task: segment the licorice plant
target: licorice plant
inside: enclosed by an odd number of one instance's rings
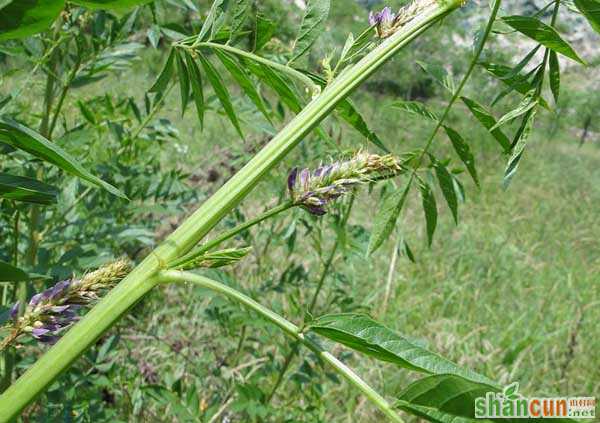
[[[399,155],[392,154],[367,125],[347,96],[399,51],[460,6],[464,0],[415,0],[395,12],[389,6],[364,18],[369,26],[357,37],[350,35],[332,67],[330,59],[323,61],[323,75],[307,71],[294,66],[315,41],[331,6],[328,0],[309,1],[298,39],[287,64],[255,54],[261,40],[257,35],[252,52],[237,46],[236,41],[241,36],[252,1],[227,2],[216,0],[197,34],[174,40],[164,66],[150,90],[158,98],[141,124],[150,122],[167,93],[179,84],[183,111],[192,101],[202,124],[206,110],[205,85],[211,85],[222,110],[240,136],[244,136],[230,97],[213,62],[217,60],[268,121],[272,119],[254,82],[261,81],[296,115],[247,163],[155,249],[130,271],[131,264],[123,259],[75,279],[65,280],[27,300],[22,295],[12,308],[8,326],[11,333],[0,343],[2,350],[11,350],[26,334],[53,346],[0,395],[0,422],[12,420],[137,303],[147,292],[172,283],[190,283],[209,289],[243,305],[281,329],[298,346],[306,347],[362,394],[391,421],[402,422],[400,410],[434,422],[469,421],[473,416],[473,394],[501,390],[493,380],[463,368],[362,314],[311,315],[323,281],[321,281],[302,324],[298,326],[238,290],[193,270],[233,265],[249,254],[250,248],[226,248],[221,244],[251,227],[296,207],[317,218],[328,213],[332,204],[344,197],[352,200],[357,189],[394,179],[401,187],[385,197],[374,220],[368,254],[377,250],[391,233],[414,184],[421,194],[430,244],[438,219],[432,180],[436,178],[455,219],[462,186],[456,175],[431,153],[431,145],[442,127],[471,177],[478,183],[473,157],[465,140],[445,122],[451,109],[459,98],[510,155],[504,182],[513,178],[539,106],[549,107],[541,94],[547,70],[553,94],[559,95],[557,53],[577,61],[582,61],[554,28],[561,0],[551,2],[554,12],[549,26],[535,17],[506,16],[501,21],[539,44],[514,70],[486,64],[480,56],[498,18],[501,0],[494,0],[486,23],[479,33],[468,68],[457,87],[445,84],[452,96],[440,117],[416,102],[398,102],[395,106],[435,121],[435,127],[422,148]],[[296,166],[281,183],[287,186],[287,198],[274,207],[208,240],[204,239],[288,153],[313,131],[321,142],[336,144],[320,125],[326,117],[336,114],[366,138],[370,146],[314,166]],[[319,339],[324,337],[364,354],[427,375],[405,388],[391,404],[338,358],[324,348]],[[119,190],[82,169],[48,141],[56,123],[49,119],[39,133],[5,118],[0,125],[0,142],[38,156],[95,185],[122,197]],[[498,120],[474,100],[461,96],[461,91],[478,64],[509,85],[499,98],[514,90],[524,95],[521,105]],[[512,142],[502,131],[501,125],[521,117],[523,121]],[[526,76],[520,73],[542,47],[545,52],[541,63]],[[597,18],[586,2],[574,2],[591,22]],[[112,2],[81,1],[81,6],[101,8]],[[21,37],[18,28],[11,28],[4,37]],[[288,359],[272,394],[277,389],[289,363]],[[298,95],[289,86],[300,86],[304,93]],[[79,309],[92,307],[80,318]],[[56,37],[60,37],[60,25],[56,25]]]

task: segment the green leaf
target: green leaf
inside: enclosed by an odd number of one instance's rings
[[[200,268],[218,268],[237,263],[245,257],[252,249],[252,247],[245,247],[243,248],[233,248],[221,250],[213,252],[207,252],[198,257],[196,257],[189,261],[179,265],[176,267],[185,270]]]
[[[476,382],[488,383],[489,379],[470,370],[465,369],[435,353],[428,350],[419,343],[389,329],[367,316],[349,313],[327,315],[317,318],[308,324],[310,330],[353,349],[382,361],[390,362],[407,369],[428,374],[448,374],[457,375]]]
[[[426,182],[422,181],[420,185],[420,189],[422,200],[422,204],[425,216],[428,241],[429,246],[431,246],[433,240],[433,236],[437,225],[437,209],[435,197],[433,192],[430,186]]]
[[[230,40],[234,38],[237,33],[241,30],[247,17],[248,12],[250,9],[252,4],[252,0],[235,0],[234,5],[230,8],[231,12],[230,27]]]
[[[421,102],[415,101],[397,101],[391,104],[392,107],[407,111],[413,114],[419,115],[435,122],[437,122],[439,119],[436,114],[429,110],[426,105]]]
[[[214,26],[216,22],[218,17],[223,13],[223,5],[226,0],[214,0],[211,7],[206,19],[203,24],[197,38],[199,40],[204,40],[209,31],[213,34],[215,33]]]
[[[560,67],[558,59],[556,52],[551,50],[549,54],[549,77],[550,87],[556,104],[558,101],[560,90]]]
[[[480,104],[473,100],[466,97],[461,97],[461,99],[475,117],[488,131],[492,128],[496,126],[496,120],[493,115],[489,112]],[[503,133],[501,129],[497,128],[490,132],[506,153],[510,151],[511,145],[510,141],[507,136]]]
[[[585,16],[589,23],[596,32],[600,33],[600,2],[597,0],[574,0],[575,5],[580,12]]]
[[[538,100],[534,94],[535,93],[531,93],[525,97],[516,108],[508,112],[500,118],[496,124],[489,130],[492,131],[509,122],[525,114],[532,109],[537,106]]]
[[[138,6],[146,4],[151,2],[155,0],[68,0],[72,3],[94,10],[109,10],[124,11],[132,8]]]
[[[0,9],[0,41],[11,39],[26,37],[43,31],[49,28],[58,16],[65,4],[65,0],[14,0]]]
[[[183,118],[189,100],[190,84],[190,76],[187,68],[181,53],[176,50],[176,65],[179,81],[180,86],[181,108],[181,114]]]
[[[526,75],[519,74],[512,77],[513,69],[504,65],[485,62],[481,62],[480,64],[487,71],[502,82],[510,87],[510,90],[514,90],[521,94],[525,95],[535,88],[529,81],[529,77],[535,72],[537,68],[535,68]],[[544,108],[549,109],[548,105],[544,98],[540,97],[539,102]],[[492,103],[495,103],[507,93],[503,93]]]
[[[455,416],[451,414],[442,412],[434,408],[416,405],[399,399],[395,404],[396,407],[408,413],[433,423],[478,423],[477,419]]]
[[[523,123],[517,132],[513,150],[504,173],[503,184],[505,188],[507,188],[515,174],[524,151],[527,142],[532,129],[536,113],[536,109],[535,108],[528,112],[523,119]]]
[[[415,62],[430,76],[444,88],[448,90],[453,95],[456,89],[454,80],[451,74],[442,66],[435,64],[429,64],[419,61]]]
[[[163,93],[171,79],[173,74],[175,57],[176,53],[175,48],[172,48],[165,64],[159,75],[153,85],[148,92],[159,93]]]
[[[389,150],[375,133],[370,130],[366,122],[350,100],[351,99],[345,99],[338,103],[336,107],[336,111],[340,117],[361,134],[369,141],[384,151],[389,153]]]
[[[93,175],[79,164],[79,160],[72,157],[65,151],[36,132],[16,122],[3,117],[0,121],[0,141],[27,152],[59,167],[65,171],[74,175],[121,198],[128,198],[113,186]]]
[[[554,28],[542,22],[538,19],[532,17],[520,16],[508,16],[502,18],[502,21],[523,34],[550,49],[582,64],[586,64],[577,54],[573,49],[560,35]]]
[[[410,188],[411,184],[407,184],[406,188],[397,190],[382,201],[379,209],[375,217],[367,251],[367,256],[371,255],[376,250],[382,245],[384,241],[388,239],[394,228],[403,206]]]
[[[52,186],[44,183],[35,179],[3,173],[0,173],[0,198],[31,203],[47,205],[53,204],[57,202],[58,189]]]
[[[298,113],[302,108],[301,102],[295,91],[285,77],[271,68],[260,63],[248,60],[242,60],[246,68],[260,79],[277,93],[281,100],[289,109],[295,113]]]
[[[22,281],[26,281],[30,279],[28,273],[10,264],[0,260],[0,281],[9,281],[13,282]]]
[[[306,9],[298,35],[294,44],[294,48],[290,62],[294,61],[305,54],[322,33],[325,27],[325,23],[329,14],[330,8],[330,0],[308,0]]]
[[[395,404],[397,407],[436,423],[460,423],[488,421],[488,420],[474,419],[477,406],[477,398],[485,398],[487,393],[501,394],[498,384],[492,382],[468,380],[458,375],[434,375],[425,377],[414,382],[399,394],[399,401]],[[518,423],[529,420],[521,418],[499,418],[490,420],[499,422]],[[556,418],[552,420],[558,423],[575,423],[573,419]]]
[[[270,123],[272,121],[262,98],[256,89],[246,70],[238,64],[238,62],[229,54],[218,49],[215,49],[215,53],[221,62],[249,98],[255,105],[259,111],[263,114]]]
[[[436,160],[434,166],[437,178],[443,195],[452,213],[455,223],[458,223],[458,203],[456,193],[454,187],[454,183],[453,178],[445,166],[443,166],[440,162]]]
[[[259,13],[256,16],[255,24],[254,37],[254,46],[253,51],[256,52],[262,49],[262,47],[271,40],[275,31],[276,27],[276,23]]]
[[[240,125],[232,105],[229,94],[220,76],[210,61],[209,61],[200,53],[199,59],[204,69],[208,80],[212,86],[226,114],[236,129],[240,137],[244,138]]]
[[[407,403],[416,406],[426,407],[435,410],[437,412],[470,419],[475,417],[475,399],[481,397],[485,397],[487,392],[500,392],[495,383],[482,380],[475,380],[454,374],[437,374],[422,378],[411,384],[403,391],[399,395],[400,402],[397,404],[400,408]]]
[[[460,158],[467,168],[468,171],[477,186],[479,186],[479,183],[475,163],[474,157],[468,145],[464,140],[460,134],[453,129],[447,126],[444,126],[445,131],[451,142],[456,152]],[[507,138],[506,139],[507,147],[511,146]]]
[[[190,75],[190,80],[192,91],[200,125],[202,128],[204,123],[204,111],[205,113],[204,97],[201,74],[196,62],[190,54],[186,54],[185,58],[186,62]]]

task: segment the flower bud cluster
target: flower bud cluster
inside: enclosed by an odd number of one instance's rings
[[[303,207],[312,214],[320,216],[326,213],[326,205],[335,200],[356,186],[373,182],[377,180],[391,178],[401,173],[404,169],[399,159],[391,154],[383,155],[372,154],[361,152],[348,161],[340,161],[319,167],[312,172],[308,169],[293,168],[288,177],[288,189],[295,204]]]
[[[386,38],[392,35],[399,29],[415,18],[425,10],[436,5],[438,0],[415,0],[401,8],[397,13],[393,13],[391,8],[386,6],[381,12],[370,12],[369,17],[369,24],[375,27],[378,38]]]
[[[124,260],[118,260],[84,276],[80,279],[72,279],[62,281],[40,293],[35,294],[26,306],[23,316],[18,317],[19,303],[13,305],[10,312],[10,316],[13,322],[12,334],[8,337],[12,342],[21,335],[27,333],[39,341],[46,343],[54,343],[57,339],[60,331],[70,325],[78,319],[77,311],[83,306],[87,306],[99,298],[101,293],[111,288],[126,275],[130,268],[128,262]],[[0,345],[4,348],[9,342],[3,341]]]

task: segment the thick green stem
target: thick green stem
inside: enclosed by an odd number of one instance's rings
[[[21,410],[41,393],[128,310],[156,285],[156,280],[152,278],[161,267],[189,251],[196,244],[255,187],[261,178],[277,164],[294,147],[349,94],[402,48],[451,11],[460,6],[462,0],[444,0],[430,5],[421,13],[333,81],[319,96],[315,98],[292,120],[256,155],[143,261],[83,318],[73,327],[0,397],[0,421],[7,421],[17,416]]]
[[[187,254],[167,264],[169,268],[176,268],[180,265],[199,256],[227,240],[257,224],[286,210],[287,210],[295,205],[292,201],[287,201],[279,205],[266,211],[255,218],[250,219],[218,236],[205,244],[191,251]]]
[[[363,380],[352,370],[330,353],[324,350],[319,344],[305,336],[299,327],[242,293],[226,285],[194,273],[170,270],[161,272],[156,276],[161,283],[170,283],[175,282],[184,283],[189,282],[222,294],[230,299],[242,304],[251,309],[280,328],[287,334],[312,351],[344,378],[353,386],[360,391],[392,421],[399,423],[404,422],[388,402]]]

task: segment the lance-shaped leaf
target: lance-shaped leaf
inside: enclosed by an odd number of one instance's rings
[[[433,121],[437,122],[439,119],[436,114],[428,109],[426,105],[421,102],[415,101],[396,101],[391,104],[392,107],[407,111],[407,112],[421,116]]]
[[[596,32],[600,33],[600,2],[597,0],[574,0],[575,5],[577,8],[585,17]]]
[[[301,101],[290,82],[285,77],[268,66],[251,60],[243,60],[245,67],[276,92],[281,100],[289,109],[295,113],[298,113],[302,108]]]
[[[420,379],[412,383],[399,394],[397,406],[403,408],[407,405],[426,407],[448,415],[466,418],[475,418],[475,399],[485,396],[487,392],[500,392],[495,383],[483,380],[474,380],[454,374],[437,374]]]
[[[229,22],[230,32],[229,38],[233,39],[236,35],[242,28],[247,17],[248,12],[250,9],[252,4],[252,0],[235,0],[233,6],[229,8],[228,13],[231,17]]]
[[[253,51],[256,52],[262,49],[262,47],[271,40],[275,31],[276,27],[276,23],[259,13],[257,13],[255,18],[254,39],[254,46]]]
[[[218,268],[237,263],[245,257],[252,249],[252,247],[246,247],[242,248],[232,248],[211,252],[207,252],[198,257],[196,257],[179,265],[176,267],[184,270],[199,268]]]
[[[128,198],[113,186],[90,173],[80,164],[78,160],[70,156],[67,152],[38,133],[16,122],[3,117],[0,121],[0,142],[8,144],[15,148],[23,150],[45,161],[53,164],[59,167],[65,171],[74,175],[121,198]]]
[[[205,21],[204,22],[200,31],[197,38],[200,40],[204,40],[209,33],[214,34],[218,30],[217,25],[218,27],[219,18],[223,13],[223,7],[225,0],[214,0],[210,10]]]
[[[187,54],[185,56],[186,63],[189,73],[190,80],[190,84],[192,89],[192,93],[198,117],[201,128],[203,127],[204,119],[205,106],[204,101],[204,94],[202,84],[202,79],[200,71],[197,64],[191,55]]]
[[[481,62],[480,65],[492,75],[508,86],[509,88],[506,92],[499,94],[492,103],[492,105],[498,102],[500,99],[513,90],[521,94],[525,95],[536,87],[532,84],[529,80],[534,73],[539,69],[539,66],[533,69],[525,75],[520,73],[517,75],[510,77],[514,73],[512,68],[504,65],[485,62]],[[540,105],[547,109],[550,109],[545,99],[540,96],[539,101]]]
[[[293,55],[290,62],[294,61],[305,54],[322,33],[325,27],[325,23],[329,14],[330,6],[330,0],[308,0],[306,9],[298,35],[294,45]]]
[[[238,133],[242,138],[244,137],[232,104],[231,101],[230,96],[220,76],[210,61],[205,58],[202,54],[199,54],[199,59],[203,67],[208,80],[212,86],[214,91],[222,106],[226,114],[236,129]]]
[[[527,95],[520,103],[516,108],[508,112],[500,118],[496,124],[489,130],[492,131],[509,122],[525,114],[537,106],[538,102],[537,96],[532,92]]]
[[[558,99],[560,91],[560,67],[557,55],[555,51],[550,51],[549,56],[549,78],[550,86],[555,102],[558,102]]]
[[[0,198],[31,203],[47,205],[56,203],[57,199],[58,190],[54,187],[32,178],[0,173]]]
[[[444,88],[447,89],[450,93],[454,94],[456,89],[455,82],[452,76],[443,66],[436,64],[430,64],[419,61],[416,63],[430,76]]]
[[[496,119],[490,112],[486,110],[484,106],[473,100],[466,97],[461,97],[462,100],[474,116],[493,136],[503,149],[505,152],[509,152],[511,145],[510,141],[500,128],[497,128],[492,131],[489,130],[496,126]]]
[[[11,39],[26,37],[48,29],[57,17],[65,4],[65,0],[13,0],[0,9],[0,41]]]
[[[412,383],[401,392],[395,405],[401,409],[436,423],[455,423],[482,422],[481,417],[474,420],[476,413],[483,414],[487,413],[485,398],[487,393],[501,394],[501,390],[497,383],[490,382],[469,380],[457,375],[434,375],[425,377]],[[504,389],[511,399],[516,400],[520,399],[513,384]],[[523,417],[508,418],[503,417],[498,419],[491,419],[498,422],[519,423],[524,421]],[[558,423],[575,423],[573,419],[563,418],[552,418]]]
[[[0,260],[0,281],[9,281],[13,282],[20,281],[26,281],[30,279],[28,273],[10,264]]]
[[[255,105],[259,111],[263,114],[270,123],[272,121],[262,98],[256,89],[246,70],[242,67],[239,64],[231,55],[219,49],[215,49],[215,53],[221,62],[245,93],[248,97]]]
[[[435,172],[443,195],[452,213],[455,223],[458,223],[458,202],[454,186],[454,179],[450,173],[445,166],[436,160],[434,166]]]
[[[468,171],[477,186],[479,186],[479,183],[473,154],[470,150],[469,146],[460,134],[456,131],[448,126],[443,126],[456,152],[460,158],[467,168]],[[507,144],[509,144],[507,139]]]
[[[555,29],[536,18],[524,16],[507,16],[502,18],[502,21],[521,33],[554,51],[580,63],[585,64],[585,63],[572,48],[569,43],[565,41]]]
[[[482,383],[490,383],[488,378],[470,370],[463,368],[439,355],[428,350],[418,342],[391,330],[365,315],[344,313],[322,316],[312,321],[309,326],[310,330],[353,349],[366,354],[379,360],[393,363],[401,367],[415,371],[430,374],[451,374],[461,376],[465,379]]]
[[[435,423],[478,423],[477,419],[456,416],[448,413],[443,412],[431,407],[426,407],[410,403],[399,399],[395,404],[396,407],[408,413],[430,422]]]
[[[361,134],[369,141],[384,151],[389,153],[389,150],[383,143],[376,133],[370,130],[366,122],[360,113],[349,99],[345,99],[338,103],[336,107],[336,111],[340,117]]]
[[[517,132],[515,139],[514,147],[505,170],[503,182],[505,188],[507,188],[515,174],[522,156],[530,134],[532,129],[536,113],[536,109],[534,108],[527,113],[523,119],[521,126]]]
[[[437,225],[437,217],[438,215],[436,202],[435,197],[433,191],[427,182],[421,181],[420,186],[420,191],[422,199],[422,204],[425,216],[426,222],[426,228],[429,246],[431,246],[433,240],[433,236]]]
[[[410,189],[411,184],[409,182],[404,189],[399,189],[387,197],[382,201],[379,209],[376,215],[368,246],[367,255],[371,255],[376,250],[388,239],[395,226]]]
[[[178,75],[180,88],[181,106],[181,113],[183,117],[189,100],[190,86],[190,76],[186,64],[182,55],[179,51],[176,51],[176,67]]]
[[[176,52],[173,47],[170,52],[166,62],[164,66],[156,80],[148,92],[159,93],[163,93],[165,90],[172,77],[175,64],[175,58]]]

